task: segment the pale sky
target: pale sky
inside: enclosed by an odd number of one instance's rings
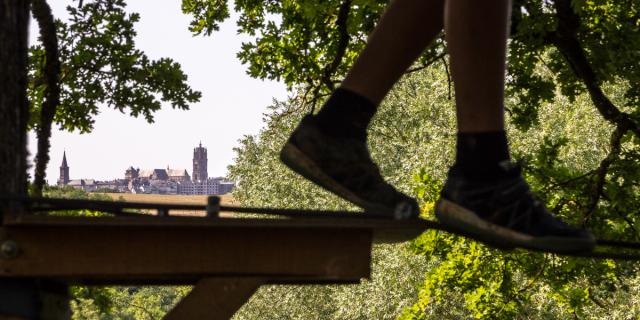
[[[56,127],[52,130],[50,161],[47,171],[47,181],[54,185],[59,175],[59,167],[65,149],[72,179],[89,178],[107,180],[124,177],[125,169],[131,166],[147,169],[172,167],[186,169],[191,176],[193,148],[201,141],[208,150],[208,176],[223,176],[227,173],[226,167],[232,163],[234,155],[232,148],[238,146],[238,140],[245,135],[258,133],[262,125],[262,117],[273,99],[284,100],[287,96],[286,88],[282,83],[252,79],[245,72],[246,66],[241,65],[236,56],[242,42],[250,39],[236,34],[235,16],[228,19],[212,37],[193,36],[187,29],[190,17],[181,14],[180,1],[128,1],[128,11],[140,13],[140,22],[135,26],[137,31],[136,46],[152,59],[170,57],[182,65],[182,69],[188,76],[188,84],[194,89],[202,92],[201,102],[191,105],[188,111],[174,110],[167,104],[155,114],[155,123],[149,124],[142,118],[135,118],[104,107],[96,118],[93,132],[86,134],[63,132]],[[50,1],[55,17],[66,18],[65,6],[75,3],[69,0]],[[36,151],[35,134],[30,134],[29,149],[33,156]],[[32,20],[31,27],[31,42],[37,38],[37,28]]]

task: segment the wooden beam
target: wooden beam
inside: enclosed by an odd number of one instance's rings
[[[184,216],[173,216],[161,217],[149,215],[145,216],[114,216],[92,217],[63,216],[22,215],[6,214],[1,224],[8,226],[52,227],[57,226],[128,226],[139,226],[148,227],[152,226],[168,228],[195,227],[244,228],[265,228],[269,227],[289,229],[293,228],[316,229],[338,228],[343,229],[365,229],[373,232],[377,242],[399,242],[411,240],[419,235],[427,229],[442,229],[434,221],[420,219],[402,220],[363,218],[356,214],[351,218],[316,217],[310,218],[236,218],[229,216],[219,218]]]
[[[194,283],[201,278],[250,276],[267,278],[274,282],[308,283],[335,282],[355,283],[369,275],[372,229],[354,226],[344,227],[337,225],[310,226],[299,222],[292,223],[286,220],[261,222],[238,219],[216,219],[230,221],[204,223],[204,219],[200,219],[201,226],[191,220],[160,223],[128,221],[94,218],[84,218],[71,223],[70,219],[61,219],[64,223],[50,219],[38,223],[34,221],[8,224],[0,229],[0,249],[6,244],[11,254],[0,260],[0,278],[58,278],[74,283],[97,284],[125,284],[129,283],[168,284]]]
[[[199,281],[189,294],[178,303],[163,319],[168,320],[195,319],[223,320],[230,319],[237,311],[253,294],[264,282],[264,279],[256,278],[207,278]]]

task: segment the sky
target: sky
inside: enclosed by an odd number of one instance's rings
[[[180,1],[128,1],[127,11],[140,13],[140,20],[135,27],[137,31],[136,46],[147,54],[150,59],[169,57],[181,64],[183,70],[188,76],[188,84],[194,89],[202,92],[201,101],[190,105],[190,111],[173,110],[169,104],[163,104],[163,109],[155,113],[155,123],[149,124],[142,118],[136,118],[105,107],[101,108],[91,133],[85,134],[62,132],[55,126],[52,131],[50,155],[51,159],[47,169],[48,184],[55,184],[59,174],[59,167],[65,150],[72,179],[91,178],[101,180],[124,178],[125,170],[130,166],[143,169],[166,168],[186,169],[191,175],[193,150],[201,142],[208,150],[208,176],[226,176],[228,165],[233,164],[233,148],[239,145],[237,141],[244,136],[258,133],[263,124],[262,119],[273,99],[282,100],[287,98],[286,86],[278,82],[250,78],[246,73],[247,67],[239,62],[236,56],[242,42],[251,39],[236,34],[235,15],[222,24],[220,30],[210,37],[194,36],[187,29],[191,17],[181,14]],[[49,1],[55,17],[63,19],[67,16],[65,6],[75,3],[68,0]],[[29,133],[29,148],[31,159],[36,152],[35,134]],[[32,20],[30,42],[36,42],[38,30],[36,24]]]

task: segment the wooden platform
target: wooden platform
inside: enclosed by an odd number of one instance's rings
[[[122,217],[74,217],[29,215],[13,216],[5,215],[3,224],[0,228],[0,278],[41,278],[61,279],[70,284],[98,285],[131,284],[197,284],[193,292],[167,316],[173,319],[201,318],[216,319],[228,319],[261,284],[355,283],[370,276],[371,248],[373,241],[394,242],[412,239],[430,225],[422,220],[396,221],[387,219],[337,218],[285,218],[263,219],[156,216]]]
[[[382,243],[406,241],[414,238],[427,229],[448,230],[436,221],[422,220],[394,220],[388,217],[382,218],[360,212],[238,207],[221,206],[219,197],[209,197],[206,205],[131,203],[105,201],[58,199],[5,199],[0,230],[0,280],[15,281],[34,279],[83,285],[154,285],[195,284],[194,290],[167,315],[167,319],[229,319],[262,284],[358,283],[361,279],[370,277],[371,249],[374,242]],[[634,252],[613,252],[608,249],[638,250],[640,244],[631,242],[598,240],[599,251],[569,254],[575,256],[629,260],[639,260],[640,256]],[[81,217],[39,214],[82,209],[109,213],[117,216]],[[170,215],[178,210],[195,210],[205,215],[196,217]]]

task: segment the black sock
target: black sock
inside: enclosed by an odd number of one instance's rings
[[[316,119],[319,127],[328,134],[336,137],[357,139],[361,141],[366,141],[368,125],[378,107],[366,98],[356,93],[346,89],[337,88],[318,113]]]
[[[506,160],[510,160],[508,145],[505,131],[495,131],[492,132],[458,133],[457,138],[456,161],[455,166],[460,169],[465,177],[472,180],[487,180],[498,179],[505,176],[505,171],[499,164]]]

